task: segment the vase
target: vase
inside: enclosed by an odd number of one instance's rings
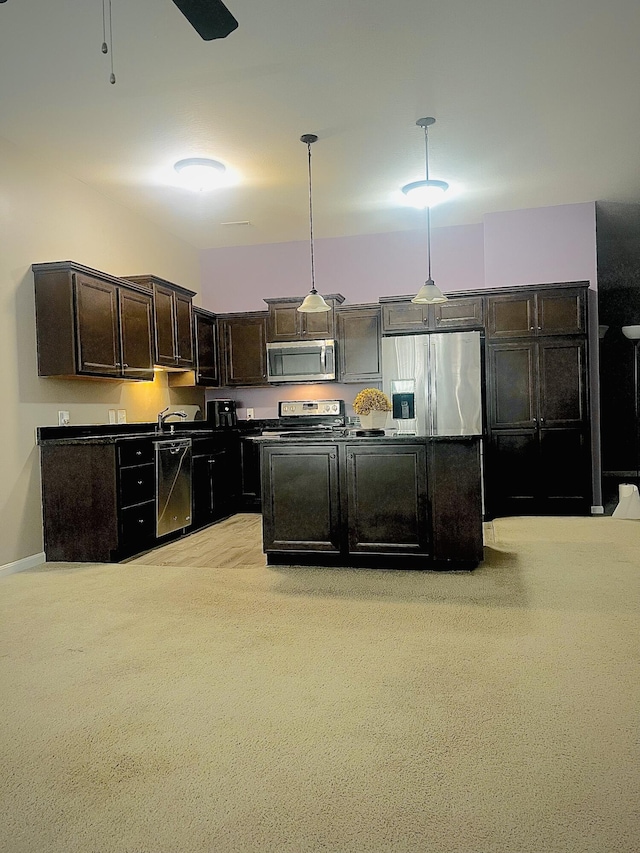
[[[361,427],[364,429],[384,429],[386,425],[388,414],[388,412],[375,410],[366,415],[361,415],[359,416]]]

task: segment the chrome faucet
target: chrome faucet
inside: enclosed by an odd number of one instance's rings
[[[166,420],[171,417],[178,417],[183,420],[188,417],[187,413],[183,411],[178,411],[170,412],[168,407],[167,407],[158,414],[157,425],[158,431],[162,431],[164,427]],[[170,423],[170,432],[173,433],[175,425]]]

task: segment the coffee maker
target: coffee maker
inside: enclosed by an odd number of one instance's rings
[[[207,421],[215,428],[228,428],[235,427],[237,423],[236,410],[236,401],[228,399],[215,399],[207,402]]]

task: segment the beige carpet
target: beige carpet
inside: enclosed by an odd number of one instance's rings
[[[203,565],[181,566],[179,546],[121,565],[52,564],[0,580],[2,615],[0,674],[2,686],[1,849],[7,853],[317,853],[635,853],[640,849],[639,660],[640,523],[614,519],[501,519],[487,529],[486,562],[472,574],[308,569],[266,569],[260,552],[258,518],[241,515],[198,534]],[[217,538],[238,548],[221,547],[218,567],[207,564]]]

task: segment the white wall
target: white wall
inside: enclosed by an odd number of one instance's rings
[[[58,409],[69,410],[72,423],[107,423],[109,408],[126,408],[129,421],[153,421],[158,411],[170,402],[198,402],[192,390],[169,391],[164,374],[152,383],[53,379],[37,377],[32,263],[71,260],[117,275],[152,273],[197,291],[199,287],[198,251],[71,178],[48,170],[20,150],[0,139],[0,368],[3,408],[0,417],[0,568],[43,551],[38,448],[35,443],[35,427],[56,424]]]

